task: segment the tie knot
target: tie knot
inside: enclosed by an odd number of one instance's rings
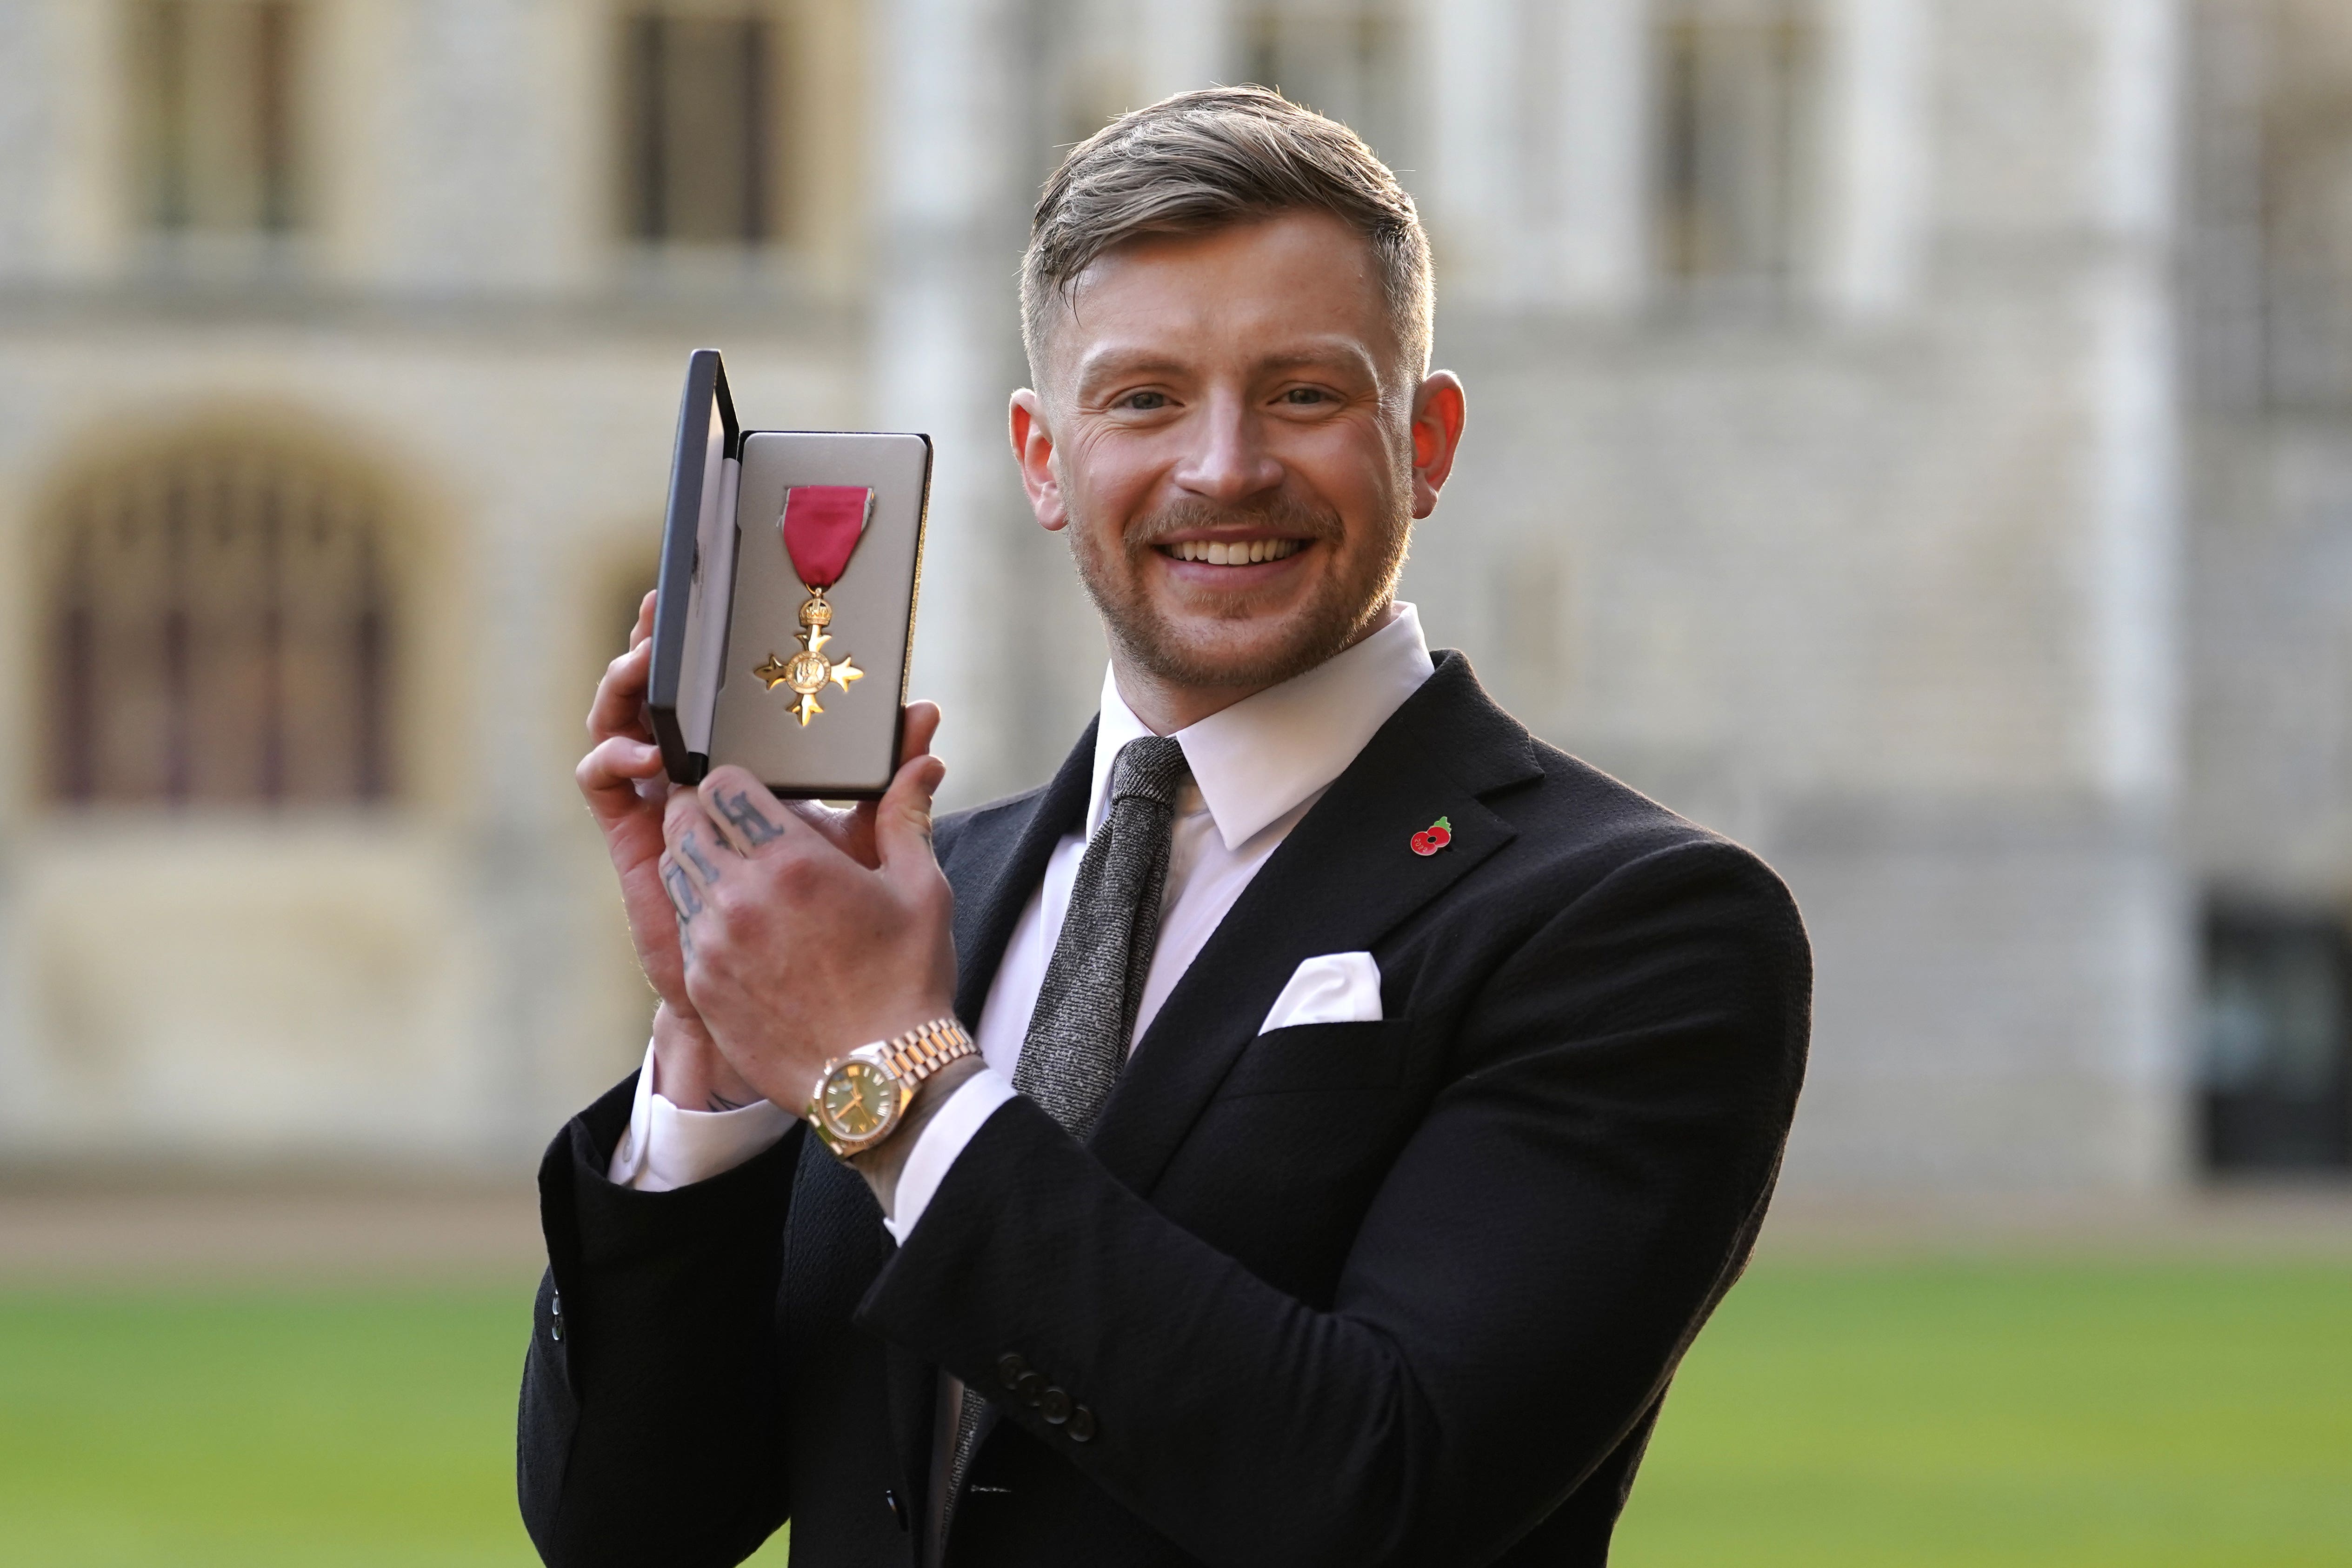
[[[1181,744],[1172,739],[1147,735],[1129,742],[1119,750],[1112,773],[1110,794],[1113,802],[1131,796],[1140,796],[1172,809],[1178,789],[1189,770]]]

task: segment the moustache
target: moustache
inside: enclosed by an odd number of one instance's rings
[[[1311,507],[1288,496],[1278,496],[1239,506],[1229,506],[1197,499],[1178,500],[1133,521],[1126,532],[1126,546],[1131,552],[1147,550],[1177,534],[1209,529],[1256,529],[1281,536],[1334,542],[1344,538],[1344,524],[1334,509]]]

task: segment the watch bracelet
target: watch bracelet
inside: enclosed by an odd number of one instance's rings
[[[978,1054],[977,1047],[956,1017],[949,1016],[925,1023],[887,1042],[881,1053],[882,1065],[911,1089],[952,1061]]]

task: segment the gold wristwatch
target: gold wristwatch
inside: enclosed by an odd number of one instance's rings
[[[978,1055],[976,1046],[956,1019],[951,1016],[930,1021],[892,1040],[862,1047],[827,1063],[818,1080],[804,1117],[835,1155],[847,1158],[874,1148],[896,1130],[920,1083],[956,1059]]]

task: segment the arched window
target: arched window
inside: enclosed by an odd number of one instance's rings
[[[383,555],[382,500],[369,481],[311,451],[263,439],[199,437],[126,453],[67,490],[57,508],[47,629],[50,795],[69,803],[326,803],[380,801],[394,789],[390,730],[393,616]]]

